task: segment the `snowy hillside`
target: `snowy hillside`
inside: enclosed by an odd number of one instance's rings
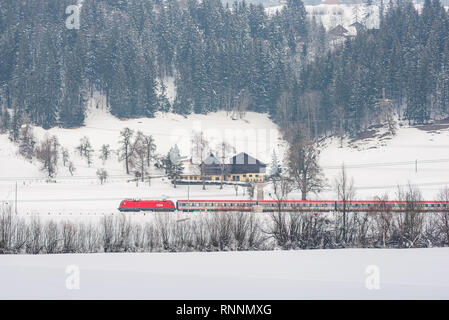
[[[355,141],[345,140],[342,148],[339,140],[335,138],[328,141],[321,154],[321,164],[328,179],[331,184],[343,162],[345,165],[349,176],[353,177],[357,191],[357,198],[362,199],[371,199],[376,195],[388,194],[393,199],[398,185],[404,186],[410,183],[418,186],[427,200],[434,200],[439,190],[443,187],[449,185],[449,126],[446,124],[416,127],[405,126],[399,129],[397,135],[393,137],[386,135],[382,132],[371,132],[371,137]],[[334,192],[329,191],[320,196],[331,198]]]
[[[449,248],[387,250],[366,249],[316,250],[255,252],[183,253],[56,255],[0,256],[0,299],[189,299],[378,299],[449,299],[449,276],[447,269],[449,262]],[[74,280],[75,270],[79,272],[79,282]]]
[[[35,127],[35,134],[41,139],[45,134],[57,135],[62,145],[69,150],[77,169],[73,177],[61,165],[55,183],[47,183],[37,161],[30,163],[17,155],[17,147],[10,142],[6,135],[0,135],[0,199],[2,203],[13,203],[15,196],[15,182],[18,181],[18,208],[21,213],[59,214],[68,215],[82,213],[89,215],[115,212],[120,200],[124,198],[154,198],[185,199],[189,196],[193,199],[246,199],[245,189],[241,188],[236,192],[232,186],[227,186],[221,191],[218,186],[208,186],[206,191],[200,186],[179,186],[175,189],[166,178],[154,178],[151,183],[134,183],[125,173],[123,162],[118,162],[116,155],[104,163],[98,157],[98,150],[102,144],[109,143],[113,149],[117,147],[119,131],[126,126],[155,136],[158,153],[166,153],[173,144],[178,143],[183,154],[189,156],[191,151],[188,138],[192,130],[201,128],[211,138],[231,133],[236,137],[235,143],[237,151],[245,151],[268,163],[273,149],[281,156],[285,148],[277,136],[277,128],[265,115],[247,113],[245,120],[233,120],[224,112],[208,115],[196,115],[185,118],[179,115],[165,114],[153,119],[118,120],[100,109],[93,109],[87,119],[85,127],[74,129],[64,129],[54,128],[47,131]],[[375,196],[387,193],[393,199],[398,185],[416,184],[422,191],[425,198],[431,201],[435,198],[439,189],[449,184],[449,126],[444,124],[439,126],[415,128],[406,126],[399,128],[397,135],[393,137],[384,135],[383,131],[371,132],[371,136],[355,141],[345,139],[342,146],[338,138],[327,139],[322,146],[320,162],[328,182],[327,190],[309,198],[334,199],[333,181],[344,162],[349,176],[354,179],[357,199],[371,199]],[[93,165],[89,167],[84,159],[76,155],[74,149],[83,135],[89,137],[96,152]],[[98,168],[106,168],[110,176],[106,184],[100,185],[95,173]],[[253,149],[252,141],[259,141],[260,148]],[[292,193],[289,199],[300,199],[300,194]],[[270,187],[265,188],[265,198],[269,199]],[[161,174],[153,169],[152,175]],[[263,137],[270,137],[269,142]]]
[[[13,203],[15,198],[15,182],[18,181],[18,208],[21,213],[60,213],[67,214],[80,212],[96,214],[115,212],[119,202],[124,198],[183,199],[187,198],[187,188],[179,185],[175,190],[167,178],[154,178],[150,186],[146,183],[129,182],[133,177],[125,174],[124,163],[118,161],[116,153],[106,163],[99,159],[99,149],[104,144],[109,144],[113,150],[117,150],[120,131],[126,127],[153,136],[157,147],[156,152],[164,155],[177,143],[182,156],[190,157],[192,153],[192,133],[202,131],[208,141],[212,152],[218,149],[218,144],[224,140],[235,147],[235,152],[246,152],[265,162],[269,163],[273,150],[283,150],[283,141],[279,139],[278,128],[266,115],[248,112],[243,119],[236,119],[224,112],[219,112],[207,115],[193,115],[186,117],[173,114],[158,114],[156,118],[120,120],[114,117],[102,108],[104,102],[101,95],[90,101],[89,114],[83,127],[71,129],[54,128],[49,130],[34,128],[35,139],[40,140],[47,135],[56,135],[62,147],[67,148],[77,170],[72,177],[67,168],[60,165],[56,179],[57,183],[47,183],[44,173],[40,171],[40,165],[35,159],[32,164],[18,155],[17,146],[11,143],[6,134],[0,135],[0,203]],[[234,198],[245,199],[244,189],[240,188],[237,197],[234,187],[228,185],[222,190],[215,186],[203,191],[201,186],[192,186],[189,194],[192,199],[229,199]],[[74,150],[83,136],[88,136],[95,151],[92,164],[89,168],[85,158],[80,157]],[[98,168],[105,168],[109,175],[108,183],[101,185],[95,173]],[[155,176],[160,176],[161,172],[152,168],[149,172]]]

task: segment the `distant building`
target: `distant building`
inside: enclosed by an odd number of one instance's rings
[[[201,165],[201,174],[204,176],[217,175],[221,175],[222,170],[223,168],[219,160],[212,154],[210,154],[203,162]]]
[[[183,174],[178,177],[179,180],[197,183],[204,181],[219,183],[223,181],[228,182],[247,182],[251,181],[256,182],[261,182],[265,180],[266,172],[266,164],[243,152],[232,157],[228,163],[222,164],[212,153],[199,165],[197,170],[192,170],[193,164],[184,163],[185,169]]]
[[[340,24],[338,25],[330,30],[329,30],[328,34],[331,39],[343,38],[347,36],[349,33],[349,31],[341,25]]]
[[[356,31],[356,34],[359,34],[365,30],[366,30],[365,26],[361,23],[357,21],[353,23],[348,27],[354,27]]]

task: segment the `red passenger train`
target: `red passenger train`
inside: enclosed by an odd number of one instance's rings
[[[183,212],[229,211],[242,212],[275,212],[279,211],[286,212],[331,212],[335,211],[358,212],[364,212],[376,210],[388,210],[394,212],[404,212],[412,207],[422,212],[436,212],[449,211],[449,201],[418,201],[414,202],[398,201],[352,201],[316,200],[303,200],[299,201],[293,200],[284,201],[264,200],[260,201],[248,200],[179,200],[175,203],[169,200],[124,200],[120,203],[119,210],[123,212],[130,211],[149,211],[172,212],[176,211]]]
[[[154,200],[124,200],[120,203],[119,210],[122,212],[128,212],[151,211],[174,212],[176,209],[174,202],[169,200],[164,201]]]

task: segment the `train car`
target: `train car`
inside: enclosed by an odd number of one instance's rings
[[[124,212],[136,212],[143,211],[166,212],[173,212],[177,209],[173,201],[169,200],[159,201],[161,200],[123,200],[120,204],[119,211]]]
[[[335,210],[335,201],[278,201],[270,200],[257,201],[251,200],[179,200],[177,203],[177,210],[181,212],[206,211],[238,211],[243,212],[258,211],[259,207],[261,212],[273,212],[281,210],[282,212],[295,211],[318,211],[323,212]]]
[[[289,212],[296,211],[294,212],[306,211],[310,211],[327,212],[335,210],[335,201],[321,200],[301,200],[297,201],[293,200],[278,201],[270,200],[265,200],[261,201],[257,201],[257,204],[262,207],[264,212],[275,212],[280,210],[283,212]]]
[[[336,211],[355,212],[366,212],[383,210],[387,210],[391,212],[403,212],[407,210],[417,210],[421,212],[434,212],[449,211],[449,202],[439,201],[418,201],[414,202],[398,201],[345,201],[323,200],[288,200],[284,201],[266,200],[259,201],[245,200],[179,200],[177,203],[177,210],[181,212],[210,211],[236,211],[247,212],[251,211],[258,212],[276,212],[280,210],[282,212],[332,212]]]
[[[249,200],[177,200],[177,210],[181,212],[206,211],[252,211],[252,208],[256,205],[257,201]]]
[[[402,201],[349,201],[345,202],[341,201],[335,201],[335,210],[341,211],[356,212],[365,212],[374,211],[385,210],[393,212],[404,212],[408,210],[416,210],[422,212],[438,212],[445,211],[449,210],[449,202],[445,201],[416,201],[412,202]]]

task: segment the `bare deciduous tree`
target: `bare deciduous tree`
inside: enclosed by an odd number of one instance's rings
[[[256,183],[253,181],[248,181],[246,184],[246,189],[248,193],[248,198],[251,200],[253,200],[255,195],[256,187]]]
[[[354,199],[355,195],[355,191],[353,178],[349,179],[347,175],[346,169],[343,163],[340,172],[334,181],[334,186],[337,196],[338,203],[337,207],[339,212],[341,215],[341,226],[337,229],[342,230],[336,234],[341,236],[344,243],[347,241],[348,221],[348,209],[347,211],[348,202]]]
[[[439,225],[441,232],[445,235],[448,246],[449,244],[449,187],[446,186],[446,187],[439,191],[438,200],[446,202],[446,205],[441,213],[439,213]]]
[[[150,164],[152,160],[154,160],[155,157],[156,145],[154,141],[154,138],[150,135],[148,136],[144,135],[143,137],[146,148],[146,153],[147,167],[150,167]]]
[[[89,138],[86,136],[84,136],[84,137],[80,139],[80,142],[76,149],[81,157],[86,157],[88,152],[92,149],[92,147]]]
[[[56,136],[49,138],[47,135],[37,148],[36,152],[36,156],[38,160],[42,163],[42,171],[46,172],[46,173],[49,178],[53,178],[57,172],[57,167],[59,154],[57,140]]]
[[[97,176],[100,181],[101,185],[107,180],[108,176],[108,175],[107,171],[103,168],[96,170],[96,172]]]
[[[75,171],[76,171],[76,167],[74,166],[73,162],[70,161],[68,164],[68,168],[69,172],[71,175],[72,177]]]
[[[147,174],[147,166],[148,162],[147,157],[148,152],[147,151],[147,146],[145,137],[142,132],[138,131],[134,142],[132,147],[133,151],[131,162],[131,166],[135,168],[138,172],[138,176],[143,183]]]
[[[104,163],[109,159],[112,152],[112,151],[109,144],[103,144],[100,150],[100,155],[99,157],[103,162]]]
[[[291,178],[295,183],[296,187],[301,191],[303,201],[307,199],[307,194],[311,192],[318,193],[325,187],[325,180],[318,162],[318,157],[319,153],[316,147],[316,145],[310,142],[297,142],[290,146],[287,157],[287,162],[289,174]]]
[[[132,140],[131,140],[134,133],[134,131],[129,128],[124,128],[120,133],[121,140],[120,141],[120,149],[118,150],[119,154],[119,159],[125,161],[126,173],[129,174],[130,172],[130,163],[129,163],[133,153],[133,147]]]
[[[201,179],[203,182],[203,190],[205,190],[205,182],[203,172],[204,171],[201,167],[205,158],[208,153],[209,146],[209,142],[206,139],[203,132],[202,131],[200,132],[195,132],[193,133],[192,142],[192,148],[193,146],[192,154],[194,158],[193,162],[196,163],[195,162],[200,166],[201,170]]]
[[[220,189],[223,189],[223,183],[225,179],[225,177],[228,173],[226,172],[228,167],[226,162],[228,157],[230,153],[234,153],[235,152],[235,148],[225,141],[223,141],[217,146],[216,150],[216,154],[219,159],[221,159],[220,164],[221,178]]]
[[[66,148],[62,147],[61,150],[63,165],[65,168],[70,161],[70,157],[69,152]]]
[[[399,230],[399,244],[403,247],[414,247],[421,238],[423,226],[423,220],[422,209],[420,206],[419,201],[423,201],[422,195],[419,189],[409,184],[405,190],[398,186],[397,191],[397,199],[404,202],[404,212],[395,214],[397,226]]]
[[[375,218],[375,222],[377,226],[377,229],[380,235],[382,246],[385,247],[387,246],[387,239],[390,232],[393,220],[392,208],[388,203],[388,196],[386,194],[380,197],[376,197],[376,199],[379,203],[373,210],[373,214]]]

